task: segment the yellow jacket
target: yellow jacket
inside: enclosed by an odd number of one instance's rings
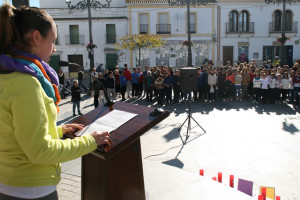
[[[39,82],[36,78],[30,75],[16,72],[8,74],[0,74],[0,182],[3,184],[18,187],[31,187],[51,185],[57,185],[60,180],[60,163],[71,160],[91,152],[96,149],[97,145],[93,137],[89,135],[70,140],[59,140],[62,136],[62,127],[56,126],[57,114],[57,110],[53,100],[46,95]]]

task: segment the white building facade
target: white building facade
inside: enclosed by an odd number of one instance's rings
[[[88,15],[88,9],[68,9],[68,5],[64,1],[58,0],[54,0],[50,1],[40,1],[40,7],[46,10],[53,18],[56,23],[58,32],[58,38],[56,42],[56,51],[52,57],[50,65],[55,68],[59,68],[58,61],[61,60],[72,62],[82,65],[86,69],[90,69],[90,64],[89,53],[86,47],[90,41]],[[116,45],[117,38],[128,35],[128,11],[124,1],[113,0],[109,8],[101,8],[91,9],[92,31],[93,43],[97,46],[94,50],[94,64],[95,68],[99,67],[113,69],[117,64],[122,65],[128,62],[129,55],[128,51],[116,50]],[[65,72],[69,71],[71,77],[76,77],[77,73],[77,69],[71,66],[68,70],[64,70]],[[80,0],[75,0],[70,3],[75,6]],[[102,0],[98,1],[104,4],[107,2]]]
[[[282,24],[282,18],[283,4],[266,4],[264,0],[219,0],[217,16],[218,30],[218,37],[216,61],[220,64],[227,61],[236,62],[254,59],[259,63],[260,63],[269,59],[273,60],[275,56],[281,57],[281,44],[277,42],[277,38],[281,36]],[[299,42],[300,36],[298,26],[300,19],[300,3],[294,3],[290,4],[286,4],[286,34],[290,39],[285,43],[287,63],[292,64],[296,59],[300,59],[300,47]]]
[[[275,41],[281,34],[282,12],[282,4],[266,4],[264,0],[208,0],[208,4],[204,6],[190,6],[192,52],[193,66],[200,66],[209,60],[213,61],[217,66],[227,61],[236,62],[254,59],[259,63],[268,59],[273,59],[276,55],[280,56],[280,45]],[[167,0],[112,0],[110,8],[91,9],[92,17],[92,26],[93,42],[98,46],[95,50],[95,67],[101,64],[106,68],[112,69],[116,65],[122,66],[126,63],[131,68],[138,65],[138,51],[116,50],[116,43],[120,37],[133,34],[157,34],[162,36],[167,43],[164,47],[152,50],[142,49],[141,66],[149,66],[168,65],[176,67],[182,67],[187,65],[187,46],[181,44],[187,38],[187,6],[170,6]],[[40,7],[46,9],[55,20],[58,30],[58,42],[56,46],[57,51],[53,57],[54,66],[57,60],[66,60],[81,64],[88,70],[90,65],[86,46],[89,42],[88,9],[78,9],[68,10],[66,2],[59,0],[40,1]],[[300,2],[286,6],[287,19],[286,24],[286,35],[291,38],[285,44],[287,58],[291,63],[300,57],[300,51],[298,25],[300,18]],[[70,5],[76,5],[80,0],[74,0]],[[107,3],[103,0],[98,0],[102,3]],[[69,70],[74,73],[74,68]]]
[[[187,40],[187,6],[170,6],[166,0],[159,0],[155,1],[147,0],[127,0],[129,12],[129,34],[142,34],[146,33],[153,34],[158,34],[163,37],[166,42],[164,47],[154,50],[144,50],[141,60],[142,66],[146,65],[150,66],[169,65],[176,67],[180,67],[187,66],[187,61],[188,55],[187,46],[182,44],[183,40]],[[190,9],[191,39],[193,44],[192,51],[193,66],[199,66],[209,59],[214,59],[215,55],[215,40],[214,38],[216,34],[216,12],[217,4],[210,0],[211,3],[205,6],[191,6]],[[130,59],[131,66],[136,66],[138,62],[137,57],[137,52],[132,52]]]

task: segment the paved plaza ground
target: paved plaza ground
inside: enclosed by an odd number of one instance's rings
[[[197,183],[206,184],[208,193],[223,193],[221,187],[228,188],[229,175],[233,174],[235,178],[235,193],[238,178],[254,181],[253,194],[255,198],[247,196],[242,199],[257,199],[258,191],[260,186],[275,187],[276,193],[283,200],[291,200],[300,199],[300,109],[287,104],[278,105],[272,104],[262,105],[249,102],[233,102],[226,102],[192,103],[192,117],[205,129],[206,133],[197,126],[193,129],[187,142],[184,146],[178,134],[178,129],[187,116],[187,104],[180,104],[164,106],[163,108],[170,111],[170,116],[165,120],[143,135],[141,139],[146,198],[153,200],[169,199],[176,200],[183,199],[180,195],[180,189],[173,187],[181,182],[185,184],[182,191],[190,189],[197,190]],[[80,200],[81,158],[62,164],[62,180],[58,187],[60,200]],[[72,105],[69,97],[60,102],[60,112],[58,116],[58,124],[66,123],[73,120],[72,111]],[[93,98],[84,95],[81,104],[83,114],[93,110]],[[150,104],[144,99],[129,99],[128,103],[157,107],[156,103]],[[223,184],[212,182],[211,177],[217,176],[218,172],[223,172]],[[205,194],[196,198],[184,194],[186,199],[211,199]],[[184,140],[186,131],[184,127],[180,132]],[[199,169],[204,169],[204,177],[199,176]],[[219,199],[240,199],[228,197],[224,192],[224,197]],[[191,123],[194,128],[196,123]],[[183,179],[191,179],[189,181]]]

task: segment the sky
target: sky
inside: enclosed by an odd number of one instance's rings
[[[30,2],[30,6],[33,7],[39,7],[39,0],[29,0]],[[5,2],[7,1],[5,0],[0,0],[0,5],[1,5]],[[11,0],[10,0],[10,4],[11,2]]]

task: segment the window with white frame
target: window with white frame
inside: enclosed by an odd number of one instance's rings
[[[148,14],[139,14],[139,30],[140,34],[147,34],[149,31],[148,16]]]

